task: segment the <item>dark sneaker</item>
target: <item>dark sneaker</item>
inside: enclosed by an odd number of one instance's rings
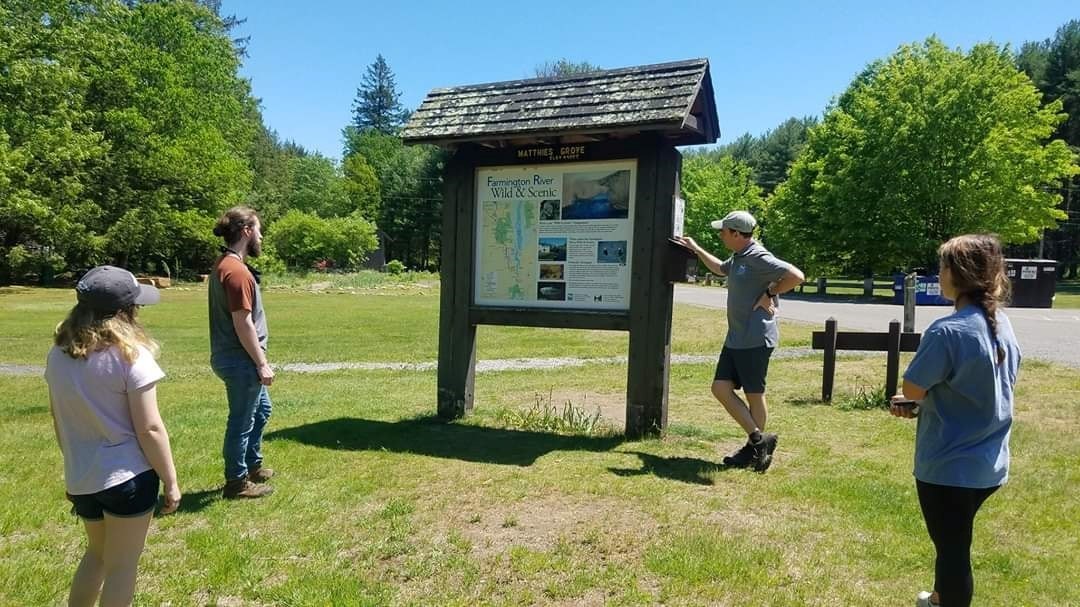
[[[729,467],[743,468],[747,467],[752,463],[754,455],[754,447],[748,440],[742,447],[730,454],[724,457],[722,461],[723,465]]]
[[[248,474],[247,479],[254,483],[264,483],[274,476],[275,473],[273,469],[259,466],[261,467],[250,468]]]
[[[268,485],[255,484],[245,477],[227,481],[223,490],[223,497],[226,499],[253,499],[271,495],[274,489]]]
[[[777,435],[769,433],[763,433],[760,441],[752,445],[753,449],[753,453],[752,466],[755,471],[763,473],[771,466],[773,456],[777,443]]]

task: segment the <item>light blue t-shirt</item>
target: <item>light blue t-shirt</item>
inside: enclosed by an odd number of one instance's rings
[[[1021,354],[1009,320],[1000,310],[997,315],[997,340],[992,334],[983,312],[978,306],[968,305],[949,316],[937,320],[928,327],[903,378],[929,391],[921,405],[917,423],[914,474],[917,479],[932,484],[969,488],[986,488],[998,486],[1008,481],[1009,441],[1013,412],[1013,395]],[[999,365],[997,357],[997,344],[1005,349],[1005,359]]]

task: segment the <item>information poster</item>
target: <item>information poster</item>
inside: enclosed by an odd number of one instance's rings
[[[636,174],[636,160],[536,166],[493,167],[477,169],[476,269],[475,301],[477,305],[582,309],[628,309]]]

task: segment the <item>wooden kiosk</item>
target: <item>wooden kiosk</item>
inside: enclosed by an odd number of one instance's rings
[[[436,144],[452,152],[444,171],[444,198],[441,252],[441,291],[438,375],[438,414],[448,420],[465,415],[473,406],[476,328],[480,324],[629,331],[626,419],[626,434],[634,438],[666,429],[673,281],[685,279],[689,252],[668,240],[682,229],[683,210],[679,192],[681,156],[674,146],[713,143],[719,134],[708,60],[699,59],[565,76],[436,89],[431,91],[402,131],[407,144]]]

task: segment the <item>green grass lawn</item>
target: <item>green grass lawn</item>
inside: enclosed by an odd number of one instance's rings
[[[718,468],[720,457],[743,440],[708,392],[712,365],[674,365],[670,377],[669,433],[660,440],[626,441],[619,437],[627,367],[618,364],[478,374],[475,413],[456,424],[435,422],[435,372],[341,371],[318,374],[280,373],[272,390],[275,409],[265,444],[267,464],[279,470],[272,498],[242,503],[222,501],[220,449],[225,417],[223,387],[208,369],[204,287],[189,285],[165,291],[163,304],[144,310],[144,321],[163,344],[159,401],[170,432],[185,498],[178,514],[156,519],[142,562],[136,605],[204,605],[908,605],[932,580],[932,550],[919,513],[911,474],[914,424],[859,405],[857,395],[884,383],[884,357],[843,356],[838,363],[836,405],[819,403],[821,357],[776,359],[770,374],[771,429],[781,434],[775,465],[766,475]],[[1070,564],[1080,532],[1078,375],[1057,367],[1027,361],[1018,388],[1011,482],[988,501],[977,521],[974,557],[978,605],[1080,605],[1080,570]],[[83,532],[63,500],[62,463],[51,432],[44,382],[36,375],[0,375],[0,605],[60,605],[83,547]],[[430,361],[436,358],[438,291],[434,285],[420,283],[390,288],[265,291],[273,361]],[[69,290],[0,289],[0,363],[42,366],[51,330],[74,300]],[[626,355],[627,337],[623,333],[482,327],[478,339],[479,358]],[[539,401],[600,412],[607,428],[588,434],[546,434],[513,425]],[[676,307],[673,353],[716,354],[725,330],[721,311]],[[784,345],[807,345],[811,327],[793,325],[783,328]]]
[[[1059,281],[1056,286],[1055,297],[1053,304],[1054,308],[1080,309],[1080,280],[1073,279],[1069,280]]]

